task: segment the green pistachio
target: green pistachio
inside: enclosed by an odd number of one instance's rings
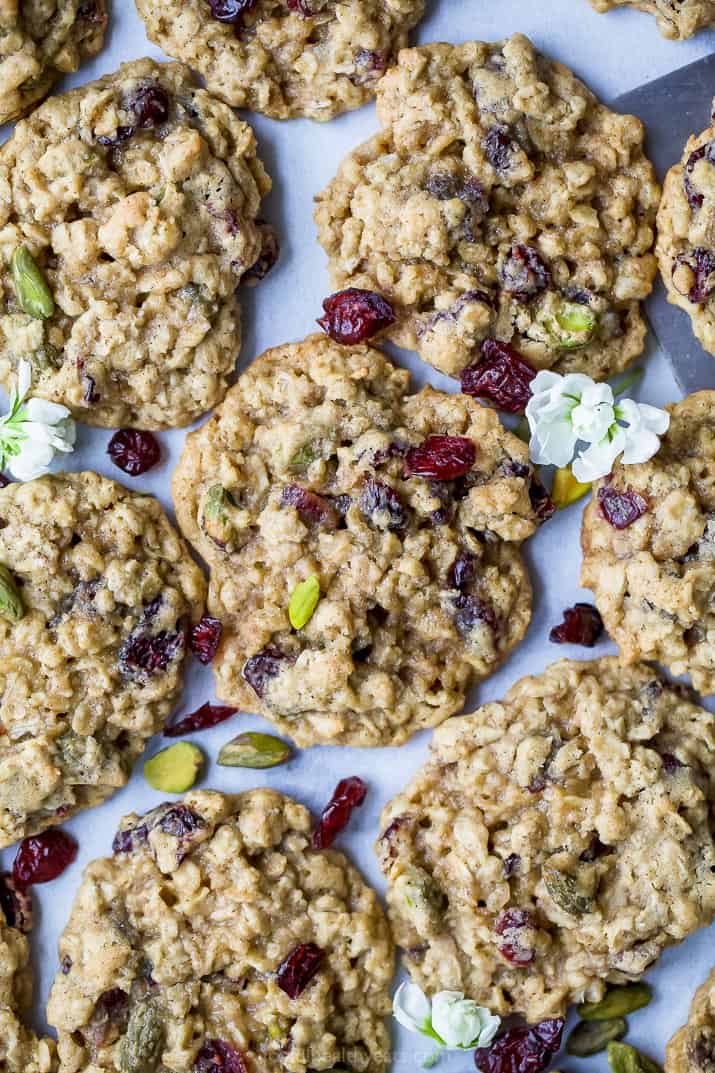
[[[219,483],[210,487],[206,493],[203,506],[202,528],[210,539],[219,546],[224,547],[230,539],[232,532],[232,528],[229,516],[229,508],[235,505],[230,493]]]
[[[8,568],[0,563],[0,616],[12,622],[16,622],[23,618],[26,610],[16,582]]]
[[[301,470],[306,468],[314,461],[320,457],[319,443],[316,441],[311,441],[302,445],[293,455],[289,461],[289,468],[295,470]]]
[[[127,1029],[119,1048],[118,1061],[121,1073],[154,1073],[158,1067],[164,1041],[164,1027],[154,1003],[144,1001],[136,1004],[131,1012]]]
[[[584,1021],[604,1021],[616,1017],[626,1016],[648,1005],[652,998],[652,990],[648,984],[641,982],[610,988],[601,1001],[591,1003],[587,1002],[580,1004],[577,1008],[578,1015]]]
[[[186,742],[180,742],[153,755],[144,765],[144,776],[154,789],[168,793],[183,793],[194,785],[204,762],[204,754],[196,745]]]
[[[401,878],[401,884],[405,901],[409,908],[413,908],[427,912],[431,915],[442,915],[447,907],[448,902],[446,896],[435,879],[422,868],[410,866]]]
[[[610,1042],[607,1051],[609,1064],[613,1073],[663,1073],[661,1066],[657,1063],[629,1045],[617,1042]]]
[[[319,578],[315,575],[311,575],[295,587],[290,598],[288,614],[291,625],[295,630],[300,630],[311,620],[320,598],[320,589]]]
[[[585,915],[593,910],[593,901],[589,894],[583,891],[576,877],[552,867],[545,867],[542,873],[545,885],[550,896],[561,909],[572,915]]]
[[[20,246],[13,253],[11,263],[11,269],[18,301],[22,310],[30,316],[37,319],[48,319],[53,315],[55,307],[53,296],[45,279],[33,256],[25,246]]]
[[[551,346],[560,349],[576,349],[585,345],[591,340],[597,326],[597,316],[588,306],[561,299],[556,296],[550,296],[537,313],[536,318],[537,323],[546,335],[547,341]]]
[[[238,736],[221,748],[218,758],[218,764],[224,766],[232,766],[256,769],[265,769],[275,767],[287,761],[291,754],[290,745],[271,735],[255,732],[247,732]]]
[[[566,1053],[578,1057],[584,1057],[596,1054],[605,1050],[609,1042],[622,1039],[627,1031],[627,1023],[625,1019],[620,1017],[596,1022],[580,1022],[569,1035],[566,1045]]]

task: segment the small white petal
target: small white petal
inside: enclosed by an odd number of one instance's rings
[[[28,420],[49,425],[54,425],[65,419],[70,415],[70,411],[64,406],[39,398],[33,397],[27,401],[26,406]]]
[[[577,439],[569,420],[563,420],[544,424],[537,427],[532,436],[529,447],[531,460],[537,464],[553,464],[560,468],[568,464],[572,459]]]
[[[414,1032],[422,1033],[430,1027],[431,1007],[430,1001],[418,986],[412,983],[402,983],[393,997],[393,1014],[396,1020],[404,1027]]]
[[[447,1047],[460,1049],[471,1048],[483,1045],[483,1037],[486,1028],[487,1042],[492,1038],[499,1023],[499,1018],[494,1019],[488,1010],[479,1006],[473,1001],[465,998],[461,992],[443,991],[436,994],[432,1000],[432,1028],[444,1041]],[[491,1023],[496,1019],[496,1027]]]
[[[612,440],[606,437],[598,443],[591,444],[587,449],[579,453],[572,465],[572,471],[574,476],[579,482],[587,484],[607,475],[612,469],[618,455],[622,450],[624,445],[623,438],[617,433]]]
[[[24,399],[30,389],[32,381],[32,367],[29,361],[22,359],[18,365],[16,393],[20,400]]]
[[[50,445],[26,441],[23,445],[20,453],[12,457],[8,463],[8,470],[14,478],[20,481],[26,481],[31,480],[46,473],[53,458],[53,451]]]

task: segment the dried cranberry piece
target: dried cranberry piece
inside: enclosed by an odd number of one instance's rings
[[[74,838],[57,828],[53,828],[24,839],[19,848],[13,864],[13,879],[19,888],[24,889],[33,885],[49,882],[59,877],[75,860],[78,852],[78,844]]]
[[[185,644],[185,631],[180,628],[174,631],[162,630],[155,634],[150,633],[150,624],[155,612],[156,600],[145,609],[141,618],[120,649],[119,660],[123,673],[128,676],[150,676],[165,671],[177,655],[182,652]]]
[[[461,374],[461,388],[462,392],[473,397],[491,400],[499,410],[510,413],[523,412],[531,396],[531,384],[536,375],[536,370],[509,344],[492,339],[486,339],[481,346],[481,360],[465,368]]]
[[[163,812],[157,825],[161,831],[169,835],[181,839],[183,839],[206,827],[206,822],[197,812],[186,805],[180,803],[169,807]]]
[[[201,664],[209,664],[215,656],[222,634],[222,623],[217,619],[204,615],[192,629],[189,636],[189,643],[192,651]]]
[[[678,255],[675,259],[673,267],[673,276],[679,268],[685,266],[690,269],[695,281],[687,291],[687,298],[693,304],[701,304],[707,301],[715,290],[715,251],[702,247],[697,247],[686,253]]]
[[[592,837],[588,846],[579,856],[579,860],[586,863],[591,863],[604,856],[612,855],[615,851],[613,848],[601,842],[598,835],[594,834]]]
[[[136,130],[135,126],[129,125],[127,126],[119,126],[115,131],[113,135],[104,135],[98,136],[96,140],[98,144],[110,149],[116,149],[120,145],[129,140],[134,134]]]
[[[355,61],[358,66],[372,72],[381,72],[387,69],[389,56],[387,52],[360,48],[355,55]],[[300,0],[295,1],[300,3]]]
[[[315,943],[308,943],[297,946],[278,967],[276,974],[276,981],[279,987],[292,999],[298,998],[309,984],[319,969],[324,957],[324,953]]]
[[[543,1073],[560,1047],[565,1020],[558,1018],[543,1021],[536,1025],[509,1029],[495,1040],[489,1048],[477,1048],[474,1055],[475,1064],[480,1073]]]
[[[521,856],[513,852],[504,859],[502,869],[504,877],[509,878],[518,871],[521,861]]]
[[[472,632],[477,625],[487,625],[496,636],[499,631],[499,624],[493,608],[474,594],[460,593],[453,601],[455,623],[460,633],[466,636]]]
[[[296,12],[305,18],[312,17],[313,12],[307,0],[287,0],[288,4],[288,8],[292,11]]]
[[[471,553],[465,552],[461,552],[457,557],[450,568],[448,578],[451,587],[463,591],[467,589],[474,580],[476,576],[476,559]]]
[[[692,183],[691,176],[696,164],[703,159],[715,165],[715,140],[695,150],[689,157],[684,169],[684,187],[689,206],[694,210],[702,207],[704,200],[704,195],[697,190]]]
[[[377,333],[393,324],[396,318],[393,308],[387,300],[377,293],[356,288],[349,288],[327,297],[323,302],[324,316],[316,321],[332,340],[341,344],[359,344],[371,338]]]
[[[395,532],[403,531],[407,526],[409,518],[408,509],[402,502],[397,491],[389,485],[375,479],[368,479],[364,482],[359,501],[360,511],[378,528],[384,527],[380,524],[383,516],[387,516],[387,530]]]
[[[517,143],[512,139],[510,129],[505,125],[497,125],[490,128],[483,140],[482,145],[488,161],[496,172],[504,173],[510,168],[512,157],[518,148]]]
[[[259,257],[243,276],[243,281],[249,285],[259,282],[265,278],[278,261],[280,254],[280,243],[275,229],[269,225],[261,224],[262,248]]]
[[[248,659],[243,668],[242,675],[246,682],[251,686],[258,697],[263,697],[270,680],[278,676],[285,666],[293,660],[277,646],[269,643],[265,648]]]
[[[573,608],[564,609],[564,622],[550,630],[549,639],[552,643],[562,644],[566,643],[582,645],[586,647],[593,647],[604,631],[604,626],[602,618],[596,607],[587,603],[576,603]]]
[[[523,967],[533,962],[535,955],[534,949],[521,941],[520,934],[523,930],[534,926],[532,915],[526,910],[515,908],[510,908],[500,913],[495,923],[495,931],[497,935],[504,937],[504,941],[498,945],[498,950],[507,961],[516,967]]]
[[[248,1066],[244,1055],[224,1041],[215,1039],[207,1039],[202,1046],[198,1054],[193,1073],[248,1073]]]
[[[130,94],[127,100],[127,109],[133,112],[136,118],[137,126],[142,129],[151,129],[166,122],[169,114],[169,99],[165,90],[156,81],[139,87]]]
[[[685,766],[675,755],[664,751],[661,755],[662,766],[665,772],[670,775],[674,774]]]
[[[337,515],[335,510],[327,499],[297,485],[291,484],[284,487],[281,494],[281,506],[293,506],[301,516],[302,520],[315,524],[327,525],[334,528],[337,523]]]
[[[619,530],[625,529],[636,521],[648,511],[648,504],[646,499],[638,493],[630,489],[619,491],[608,484],[599,489],[597,499],[601,513],[611,526]]]
[[[60,970],[63,975],[68,975],[73,965],[72,959],[68,955],[64,955],[61,959],[60,966]]]
[[[18,930],[25,934],[29,933],[32,929],[33,923],[33,909],[31,896],[26,890],[18,886],[12,875],[8,873],[1,873],[0,878],[0,910],[4,916],[7,926]]]
[[[139,845],[147,841],[148,831],[146,825],[141,825],[135,828],[118,831],[114,838],[112,845],[112,851],[114,854],[131,852]]]
[[[131,476],[139,476],[152,468],[161,460],[161,452],[158,442],[151,432],[129,429],[117,431],[111,438],[107,450],[113,462],[126,473]]]
[[[98,999],[84,1033],[95,1049],[107,1046],[113,1043],[126,1031],[129,1015],[129,995],[123,990],[119,988],[112,988],[102,993]]]
[[[208,0],[208,2],[213,18],[223,23],[233,24],[239,22],[244,14],[251,10],[254,7],[256,0]]]
[[[473,441],[466,437],[443,435],[434,435],[427,438],[421,445],[411,448],[407,453],[405,463],[405,473],[406,477],[415,476],[435,480],[450,480],[463,476],[473,467],[476,457],[476,449]]]
[[[501,266],[499,273],[502,286],[516,301],[527,302],[548,288],[551,282],[551,275],[543,260],[534,248],[523,244],[513,246]]]
[[[556,507],[544,486],[538,478],[533,477],[530,484],[529,491],[529,496],[532,507],[540,523],[543,523],[551,518],[556,511]]]
[[[425,187],[428,193],[437,200],[449,200],[457,198],[474,209],[478,209],[480,213],[486,212],[489,204],[483,187],[476,177],[470,175],[464,178],[445,172],[433,172],[428,176]]]
[[[220,724],[233,716],[239,710],[230,706],[216,705],[205,703],[196,710],[171,724],[164,729],[164,735],[168,737],[179,737],[196,731],[210,728]]]
[[[351,777],[341,780],[338,784],[329,802],[323,811],[321,818],[313,833],[312,840],[312,847],[317,850],[322,850],[330,847],[338,835],[348,824],[354,809],[361,806],[364,802],[367,794],[367,785],[360,777]]]

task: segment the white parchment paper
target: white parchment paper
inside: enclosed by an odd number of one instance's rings
[[[329,287],[324,254],[317,244],[312,219],[312,198],[331,178],[344,155],[378,128],[372,105],[323,125],[303,121],[277,122],[249,115],[258,135],[262,155],[275,183],[266,214],[279,229],[282,245],[281,263],[258,289],[244,291],[244,339],[240,364],[243,368],[266,347],[301,338],[312,330]],[[429,13],[416,35],[419,42],[498,39],[518,30],[529,35],[540,49],[572,67],[605,101],[715,50],[715,32],[704,33],[687,43],[666,42],[658,33],[653,19],[625,9],[604,17],[594,14],[586,0],[429,0]],[[340,843],[379,891],[384,887],[372,848],[382,807],[404,784],[425,758],[430,734],[423,733],[399,749],[367,750],[320,748],[299,752],[287,766],[265,773],[218,767],[214,761],[221,745],[242,730],[265,727],[257,717],[242,714],[198,739],[210,758],[203,786],[230,792],[268,783],[319,810],[341,777],[358,773],[368,781],[371,794]],[[499,673],[477,690],[470,705],[499,698],[518,677],[537,672],[562,655],[585,659],[587,650],[549,644],[548,633],[564,607],[589,596],[578,585],[580,506],[557,515],[526,548],[535,594],[533,619],[525,641]],[[36,1024],[42,1027],[44,1003],[57,965],[56,945],[86,863],[108,852],[121,815],[132,810],[145,811],[162,798],[145,783],[139,766],[128,786],[105,805],[77,817],[66,825],[80,843],[79,859],[60,880],[36,891],[40,922],[32,937],[36,970]],[[686,1017],[693,991],[715,963],[715,932],[709,928],[667,952],[648,977],[657,992],[652,1006],[631,1018],[630,1041],[661,1061],[666,1040]],[[157,496],[171,513],[170,476],[186,435],[182,432],[160,434],[165,460],[152,473],[132,481],[114,468],[105,452],[109,433],[81,427],[78,447],[67,468],[91,468]],[[115,69],[121,61],[161,53],[149,43],[131,0],[114,0],[113,30],[104,52],[66,84],[78,84]],[[643,363],[647,371],[637,393],[648,402],[664,403],[680,397],[667,364],[651,338]],[[395,1030],[395,1069],[418,1072],[431,1047],[403,1030]],[[211,673],[193,662],[179,711],[188,711],[213,697]],[[454,390],[455,385],[409,354],[393,351],[398,360],[413,370],[415,381]],[[586,1061],[564,1060],[556,1064],[572,1073],[607,1070],[604,1055]],[[471,1054],[444,1057],[439,1067],[442,1073],[473,1070]],[[703,127],[715,86],[703,86]],[[14,850],[2,853],[3,867],[10,867]],[[614,648],[605,642],[593,651],[596,656]]]

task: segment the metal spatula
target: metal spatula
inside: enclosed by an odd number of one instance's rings
[[[617,111],[635,114],[645,123],[647,134],[647,151],[661,181],[669,168],[681,158],[686,140],[692,134],[700,132],[709,125],[712,100],[715,95],[715,54],[618,97],[612,104]],[[681,310],[667,302],[663,285],[659,278],[653,294],[646,304],[647,313],[657,339],[668,357],[679,385],[685,393],[705,388],[715,388],[715,359],[702,348],[694,336],[688,316]]]

